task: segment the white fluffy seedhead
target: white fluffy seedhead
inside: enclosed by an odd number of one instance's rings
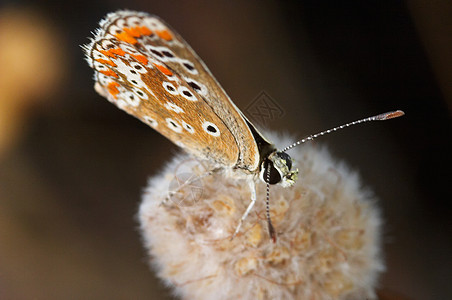
[[[150,179],[140,207],[139,217],[143,240],[150,256],[150,261],[158,276],[179,296],[186,299],[374,299],[378,276],[384,268],[380,253],[381,222],[374,198],[361,184],[358,175],[333,159],[326,149],[307,144],[293,150],[291,155],[297,163],[302,179],[288,189],[278,185],[272,186],[270,198],[270,209],[278,238],[275,244],[268,239],[265,201],[265,183],[260,181],[257,186],[258,192],[255,208],[245,221],[239,234],[231,241],[231,236],[249,201],[250,195],[249,188],[244,180],[218,172],[200,178],[197,182],[179,190],[177,196],[164,204],[171,184],[183,177],[180,173],[198,176],[205,174],[206,168],[199,164],[190,165],[183,171],[178,171],[184,162],[192,159],[185,155],[175,157],[163,172]],[[277,144],[288,144],[286,140]]]

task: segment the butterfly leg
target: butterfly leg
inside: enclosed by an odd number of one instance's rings
[[[231,240],[237,235],[241,228],[242,224],[250,212],[254,205],[256,201],[256,185],[254,180],[253,179],[249,179],[248,182],[250,188],[251,194],[251,201],[246,210],[244,214],[243,214],[235,231],[231,238]]]
[[[190,178],[178,186],[175,190],[169,191],[168,190],[168,194],[165,198],[159,205],[163,205],[167,204],[171,197],[179,192],[184,188],[189,185],[198,180],[201,180],[206,177],[211,175],[216,172],[220,170],[220,168],[216,168],[216,169],[211,170],[204,173],[198,176],[199,175],[194,175],[190,176]]]

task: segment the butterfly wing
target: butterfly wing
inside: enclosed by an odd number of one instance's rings
[[[175,143],[198,157],[209,159],[223,166],[237,167],[253,171],[257,169],[259,162],[259,151],[252,132],[238,109],[232,102],[204,64],[186,42],[173,30],[159,18],[148,14],[129,11],[120,11],[108,15],[100,24],[101,28],[96,32],[91,44],[84,46],[88,63],[95,71],[95,90],[122,109],[146,123]]]

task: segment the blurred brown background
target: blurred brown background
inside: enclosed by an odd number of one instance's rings
[[[403,109],[407,115],[401,119],[356,127],[318,140],[361,173],[364,182],[380,197],[385,223],[384,250],[388,269],[381,279],[381,295],[395,299],[448,299],[451,295],[452,252],[451,201],[452,134],[451,125],[452,97],[452,5],[448,0],[384,1],[303,1],[290,2],[262,1],[180,2],[158,1],[47,1],[3,1],[0,7],[0,299],[171,299],[170,294],[149,270],[134,218],[147,178],[158,171],[178,148],[150,128],[117,109],[93,91],[92,71],[85,62],[80,47],[107,12],[128,8],[157,14],[174,27],[197,51],[238,106],[244,110],[263,89],[284,110],[284,116],[267,123],[268,128],[301,137],[359,118],[394,109]]]

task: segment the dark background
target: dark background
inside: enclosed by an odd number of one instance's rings
[[[327,144],[335,156],[347,162],[362,175],[363,182],[378,195],[385,221],[384,246],[387,268],[381,279],[380,294],[393,299],[446,299],[452,295],[451,278],[452,268],[451,185],[452,149],[451,120],[452,98],[452,5],[446,1],[281,1],[159,2],[134,0],[125,2],[114,1],[3,1],[0,7],[0,29],[10,33],[13,38],[0,35],[0,57],[11,64],[0,66],[0,111],[0,170],[0,299],[162,299],[171,295],[149,270],[135,220],[141,192],[149,176],[156,174],[177,150],[175,146],[150,128],[124,113],[94,92],[91,70],[84,61],[80,45],[88,42],[87,38],[107,12],[123,8],[146,11],[161,16],[185,38],[203,59],[239,108],[245,109],[263,90],[283,109],[283,116],[267,122],[266,126],[272,130],[291,134],[298,138],[353,120],[394,109],[403,109],[407,115],[403,118],[360,126],[318,139],[316,143]],[[23,62],[26,55],[35,65],[24,63],[25,77],[19,77],[15,63]],[[43,51],[27,44],[34,36]],[[46,38],[37,38],[40,31]]]

